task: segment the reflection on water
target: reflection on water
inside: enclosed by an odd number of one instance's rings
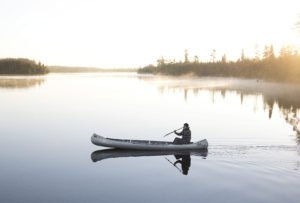
[[[175,164],[180,164],[181,166],[181,170],[179,171],[181,171],[183,175],[187,175],[188,173],[188,171],[191,165],[191,159],[190,155],[177,154],[173,155],[175,156],[176,160],[173,165],[177,168],[177,165]]]
[[[245,80],[191,78],[193,79],[162,79],[149,76],[137,79],[135,75],[129,77],[98,74],[51,74],[41,77],[47,80],[39,87],[23,89],[19,91],[15,89],[0,89],[0,159],[1,163],[0,184],[0,202],[20,202],[24,203],[47,202],[122,202],[126,203],[145,202],[169,202],[173,203],[186,202],[242,203],[263,202],[280,203],[284,202],[299,203],[300,171],[300,148],[295,141],[291,125],[295,126],[295,133],[299,122],[299,94],[296,87]],[[186,121],[190,124],[193,140],[207,139],[210,143],[209,151],[199,156],[192,152],[185,154],[153,152],[106,150],[97,151],[91,154],[95,150],[102,149],[90,143],[90,134],[97,132],[108,137],[151,140],[173,141],[173,136],[162,138],[166,133],[181,126]],[[1,75],[0,79],[9,79]],[[8,77],[17,79],[22,77]]]
[[[93,162],[97,162],[105,159],[127,157],[137,157],[164,156],[167,162],[171,163],[172,165],[184,175],[187,175],[191,165],[191,156],[201,156],[204,160],[207,156],[208,151],[206,150],[200,150],[172,151],[152,151],[134,150],[112,149],[106,149],[102,150],[95,151],[91,154],[91,158]],[[169,158],[165,157],[171,155],[173,155],[175,159],[176,160],[172,162]]]
[[[283,84],[266,82],[255,80],[247,80],[216,78],[206,78],[202,79],[192,79],[172,81],[173,80],[165,81],[161,81],[158,85],[158,89],[161,94],[171,91],[182,91],[185,102],[192,96],[197,96],[202,91],[210,91],[212,104],[213,102],[214,104],[216,95],[221,95],[225,99],[227,94],[236,94],[240,99],[242,105],[245,97],[250,96],[255,97],[256,102],[261,96],[264,104],[264,109],[270,119],[272,118],[273,110],[275,106],[278,106],[282,116],[285,118],[286,122],[292,126],[297,138],[298,145],[300,142],[300,120],[299,116],[300,108],[300,85]],[[141,80],[151,81],[151,78],[140,77]],[[255,112],[257,103],[253,108]]]
[[[4,77],[0,77],[0,88],[14,89],[15,88],[31,88],[29,87],[39,86],[44,83],[44,79],[42,78],[12,78],[14,77],[8,78]]]

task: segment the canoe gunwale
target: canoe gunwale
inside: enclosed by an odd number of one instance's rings
[[[144,144],[159,145],[164,145],[175,144],[171,142],[159,141],[143,140],[138,140],[122,139],[106,138],[105,139],[113,141],[123,142],[127,143],[136,144]]]

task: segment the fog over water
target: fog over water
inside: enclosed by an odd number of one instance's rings
[[[260,81],[228,78],[177,78],[147,75],[140,75],[133,73],[75,73],[73,74],[51,74],[44,76],[25,77],[21,76],[0,76],[0,159],[1,163],[0,184],[0,202],[140,202],[142,198],[144,202],[202,202],[288,202],[299,202],[300,154],[300,86]],[[97,133],[105,137],[171,141],[175,138],[174,134],[164,138],[163,135],[181,126],[186,122],[190,123],[193,142],[206,138],[210,144],[207,152],[187,152],[183,153],[169,152],[146,153],[139,151],[122,151],[107,149],[93,145],[90,140],[92,134]]]

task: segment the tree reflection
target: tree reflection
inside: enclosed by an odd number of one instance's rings
[[[285,119],[287,123],[293,127],[293,131],[295,132],[298,144],[300,144],[300,120],[299,116],[300,106],[300,85],[294,85],[264,82],[253,80],[254,81],[244,80],[235,80],[238,82],[234,82],[226,80],[220,82],[216,78],[217,84],[209,84],[210,81],[203,79],[203,80],[179,82],[175,80],[169,83],[160,86],[161,93],[163,94],[171,90],[171,91],[178,90],[183,92],[183,97],[184,101],[188,101],[191,96],[197,97],[201,91],[210,91],[211,95],[211,102],[215,103],[216,99],[216,95],[221,95],[222,98],[225,99],[227,95],[234,93],[239,97],[242,105],[247,96],[255,97],[255,102],[253,110],[255,113],[257,110],[257,102],[258,98],[262,98],[265,111],[270,119],[272,118],[274,106],[278,106],[281,114]]]
[[[201,156],[204,160],[207,156],[208,151],[206,150],[196,150],[174,151],[152,151],[134,150],[112,149],[106,149],[102,150],[99,150],[95,151],[91,154],[91,158],[93,162],[97,162],[106,159],[114,158],[135,157],[143,157],[158,156],[162,156],[175,167],[184,175],[187,175],[191,165],[191,156]],[[170,155],[174,155],[176,161],[174,162],[170,161],[167,157],[164,157]],[[180,168],[177,166],[180,165]]]
[[[0,78],[0,88],[14,89],[23,88],[31,88],[29,87],[39,86],[44,83],[44,79],[40,78]]]

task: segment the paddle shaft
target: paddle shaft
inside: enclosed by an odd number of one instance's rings
[[[171,134],[175,131],[182,129],[184,128],[182,127],[169,133],[163,136],[165,137]]]
[[[164,158],[176,168],[182,173],[182,170],[180,169],[169,160],[168,158],[164,157]]]

